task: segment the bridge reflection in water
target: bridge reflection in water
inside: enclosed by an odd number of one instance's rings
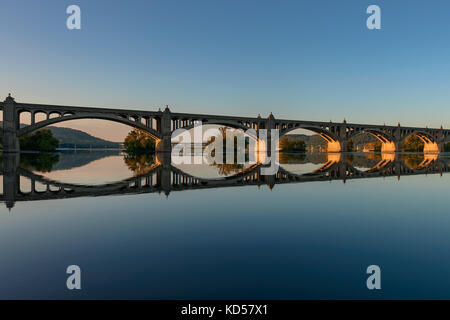
[[[309,154],[306,161],[306,155],[280,154],[280,161],[281,165],[277,173],[273,175],[261,175],[262,165],[256,164],[246,167],[231,164],[217,165],[222,172],[233,173],[227,176],[216,178],[206,178],[193,175],[171,164],[171,159],[167,159],[167,154],[156,154],[152,163],[137,168],[133,177],[117,182],[98,185],[86,185],[69,183],[53,180],[29,169],[24,168],[20,163],[21,154],[15,153],[3,154],[3,192],[0,196],[0,201],[4,202],[7,208],[11,208],[19,201],[35,201],[93,196],[99,196],[148,193],[162,193],[168,196],[170,192],[188,190],[256,185],[257,186],[266,185],[271,189],[277,184],[340,180],[344,182],[348,180],[394,176],[433,174],[442,174],[450,171],[449,161],[436,154],[408,154],[390,153],[358,155],[337,153],[323,154]],[[306,173],[298,173],[288,170],[289,164],[305,163],[309,161],[320,164],[313,171]],[[20,184],[22,178],[30,179],[31,187],[29,192],[22,192]],[[38,192],[37,183],[41,186]]]

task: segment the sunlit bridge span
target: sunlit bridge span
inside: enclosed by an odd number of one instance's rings
[[[417,135],[424,143],[424,153],[438,153],[444,150],[444,143],[450,135],[450,130],[441,128],[437,129],[429,128],[405,127],[399,124],[395,126],[360,124],[347,123],[344,119],[343,123],[276,119],[271,113],[267,118],[257,117],[245,117],[214,115],[181,113],[172,113],[167,106],[164,111],[144,111],[124,109],[113,109],[89,107],[79,107],[25,103],[17,103],[13,97],[9,96],[0,104],[0,108],[3,112],[4,152],[20,152],[19,137],[50,125],[66,121],[80,119],[100,119],[112,121],[128,125],[145,131],[156,140],[156,151],[170,153],[172,148],[171,142],[172,133],[177,129],[183,128],[187,130],[193,128],[196,123],[200,121],[204,124],[221,125],[244,130],[253,129],[259,137],[260,129],[278,129],[280,137],[298,129],[305,129],[316,133],[327,141],[328,152],[339,152],[347,150],[347,141],[358,134],[367,133],[377,138],[382,144],[382,152],[394,152],[401,151],[401,145],[404,140],[411,135]],[[28,113],[31,118],[31,124],[21,127],[19,123],[21,113]],[[44,120],[36,121],[38,114],[44,114]],[[270,150],[270,146],[266,147]]]
[[[123,181],[101,185],[85,185],[66,183],[55,181],[20,167],[20,153],[4,153],[3,158],[3,193],[0,197],[0,201],[4,202],[8,208],[12,208],[16,202],[27,201],[37,201],[80,197],[151,193],[161,193],[167,196],[172,192],[188,190],[245,186],[266,186],[271,189],[280,184],[327,181],[340,180],[344,182],[348,180],[395,176],[400,178],[401,176],[448,173],[450,169],[449,162],[434,155],[426,156],[412,168],[406,164],[399,154],[385,154],[377,163],[367,170],[363,170],[350,163],[340,154],[329,154],[326,162],[312,172],[304,174],[296,174],[280,167],[277,173],[273,175],[261,175],[262,165],[255,164],[231,176],[211,179],[202,178],[191,175],[172,165],[167,157],[157,158],[154,164],[141,173]],[[28,193],[21,191],[20,185],[21,177],[28,178],[31,182],[31,189]],[[35,188],[37,184],[44,186],[44,190]]]

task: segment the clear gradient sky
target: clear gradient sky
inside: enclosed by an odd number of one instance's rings
[[[157,0],[94,0],[72,1],[60,0],[1,0],[0,13],[0,94],[3,98],[9,91],[20,102],[135,108],[153,110],[168,103],[174,112],[185,112],[264,116],[273,111],[275,117],[311,120],[324,120],[395,124],[399,121],[405,125],[417,126],[450,127],[450,1],[442,0],[421,1],[407,0],[384,1],[346,0],[270,1],[254,0]],[[101,137],[119,141],[125,132],[114,125],[103,128],[103,122],[87,121],[77,125]],[[366,29],[366,7],[371,4],[380,5],[382,12],[382,30]],[[66,7],[72,4],[80,5],[82,12],[82,30],[66,29]]]

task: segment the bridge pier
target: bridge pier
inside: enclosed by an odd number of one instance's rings
[[[18,135],[19,123],[18,115],[16,109],[16,103],[9,93],[9,95],[5,100],[3,106],[3,153],[15,153],[20,152],[20,147]]]
[[[270,158],[272,154],[272,147],[274,147],[274,149],[277,149],[279,147],[277,146],[272,146],[272,129],[275,129],[275,119],[272,113],[271,112],[266,120],[265,127],[265,128],[267,131],[267,139],[265,147],[266,148],[265,152],[267,156],[267,159],[271,159]]]
[[[263,178],[265,183],[269,189],[269,190],[273,190],[274,187],[276,183],[275,175],[264,175]]]
[[[155,150],[158,152],[171,153],[172,149],[171,140],[171,136],[164,136],[163,138],[157,141],[156,142]]]
[[[158,152],[171,153],[172,149],[171,139],[172,139],[171,116],[170,110],[167,106],[162,114],[160,122],[160,132],[162,137],[160,140],[156,141],[156,151]]]

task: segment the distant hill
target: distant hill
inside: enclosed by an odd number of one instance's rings
[[[287,134],[286,137],[293,139],[299,139],[305,142],[307,146],[308,145],[326,145],[327,143],[323,138],[316,134],[311,135],[299,134]]]
[[[107,148],[116,149],[120,148],[121,144],[122,143],[114,142],[95,137],[83,131],[69,128],[49,126],[45,129],[49,129],[52,133],[54,137],[60,141],[59,148],[74,148],[76,144],[76,148]],[[0,128],[3,124],[0,120]],[[26,126],[25,124],[21,124],[21,127]]]
[[[69,128],[57,127],[51,126],[47,127],[52,133],[54,137],[60,141],[60,148],[71,148],[75,146],[78,148],[114,148],[116,149],[120,147],[120,143],[109,141],[95,137],[83,131],[78,130]]]

